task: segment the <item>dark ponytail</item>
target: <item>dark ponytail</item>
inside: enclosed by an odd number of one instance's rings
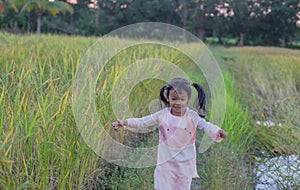
[[[196,108],[198,112],[200,117],[204,118],[205,117],[206,105],[206,98],[205,93],[203,89],[200,85],[196,83],[192,83],[191,85],[197,90],[198,94],[196,101]]]
[[[167,90],[168,86],[166,85],[162,87],[160,91],[160,98],[161,102],[163,102],[165,106],[169,106],[169,103],[165,95],[165,91]]]

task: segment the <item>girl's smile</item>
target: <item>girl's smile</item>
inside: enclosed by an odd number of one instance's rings
[[[189,98],[187,92],[183,90],[182,90],[178,92],[172,89],[173,90],[170,90],[168,99],[171,109],[171,114],[175,115],[176,116],[181,116],[185,114],[186,109],[188,105]]]

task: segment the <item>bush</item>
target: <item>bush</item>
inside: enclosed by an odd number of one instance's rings
[[[223,45],[230,46],[236,46],[238,43],[238,39],[236,38],[222,38]]]
[[[300,49],[300,41],[296,41],[286,44],[286,46],[287,48]]]
[[[204,41],[208,43],[209,44],[215,44],[219,43],[219,39],[216,37],[206,37]]]

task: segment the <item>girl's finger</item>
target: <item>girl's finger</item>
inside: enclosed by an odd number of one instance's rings
[[[117,119],[117,122],[120,124],[118,125],[123,125],[123,121],[119,119]]]
[[[224,138],[228,135],[227,134],[224,130],[221,130],[219,136],[220,134],[220,137]]]

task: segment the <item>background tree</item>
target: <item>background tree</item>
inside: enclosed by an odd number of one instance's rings
[[[13,10],[11,6],[10,8],[8,1],[6,0],[7,1],[2,0],[2,5],[4,9],[4,12],[0,13],[0,28],[4,28],[2,29],[9,32],[17,33],[21,33],[24,28],[25,30],[26,26],[26,16],[24,13],[18,14],[15,13],[14,8]]]
[[[77,0],[77,4],[73,4],[74,13],[70,15],[66,14],[65,17],[67,17],[65,23],[69,23],[70,30],[74,33],[74,34],[87,36],[92,35],[97,35],[101,32],[98,32],[99,28],[98,30],[95,19],[97,8],[89,8],[89,7],[92,2],[89,0]],[[109,22],[108,19],[107,22]],[[101,17],[103,16],[102,14]]]
[[[181,26],[185,29],[187,28],[188,20],[188,15],[190,14],[190,10],[192,6],[192,0],[172,0],[171,3],[172,1],[173,10],[180,19],[181,23]]]
[[[280,42],[281,46],[285,46],[286,41],[292,41],[297,31],[297,24],[296,24],[299,19],[297,15],[300,11],[300,4],[299,0],[273,0],[271,1],[262,1],[261,4],[263,13],[261,18],[262,24],[266,26],[269,33],[267,34],[274,44],[279,44]]]
[[[200,39],[205,41],[205,37],[213,37],[212,40],[216,42],[215,38],[219,38],[219,43],[225,42],[229,42],[226,38],[233,39],[234,43],[239,39],[239,45],[265,45],[282,46],[296,44],[299,39],[300,26],[296,24],[300,16],[300,7],[299,0],[154,0],[150,1],[140,0],[72,0],[72,5],[70,0],[0,0],[0,29],[11,32],[31,32],[31,28],[36,28],[36,33],[44,32],[55,33],[60,32],[85,36],[94,35],[104,35],[120,27],[139,22],[160,22],[169,23],[183,28],[197,35]],[[2,11],[4,6],[5,12]]]
[[[117,28],[120,27],[139,22],[161,22],[174,24],[178,25],[178,16],[175,14],[170,0],[154,0],[150,1],[138,0],[114,0],[116,1],[110,0],[102,0],[97,2],[100,10],[101,18],[99,26],[100,27],[107,29],[105,30],[109,29],[108,32]]]
[[[244,37],[247,31],[247,28],[249,24],[250,11],[249,7],[252,6],[253,1],[245,0],[228,0],[229,7],[228,8],[228,13],[231,19],[232,34],[233,33],[237,33],[239,37],[239,41],[238,45],[241,46],[245,45],[244,44]]]
[[[226,36],[228,36],[227,37],[232,35],[231,32],[231,19],[230,15],[229,4],[225,2],[222,0],[220,0],[218,4],[217,4],[215,8],[217,12],[216,14],[217,15],[213,17],[213,33],[212,35],[217,37],[218,38],[218,42],[221,44],[223,43],[222,38]]]
[[[17,12],[20,8],[20,12],[24,12],[25,11],[29,12],[33,10],[35,11],[36,15],[36,33],[40,35],[41,29],[41,18],[43,14],[43,13],[47,12],[51,14],[52,16],[56,16],[59,13],[64,13],[68,12],[73,13],[73,9],[71,5],[65,2],[61,1],[57,1],[53,0],[54,1],[44,0],[10,0],[10,4]]]
[[[5,11],[4,2],[1,0],[0,1],[0,13],[4,13]]]
[[[212,27],[214,24],[214,19],[218,14],[218,12],[216,8],[220,1],[216,0],[193,0],[190,10],[189,19],[188,29],[195,32],[199,38],[203,41],[205,36],[205,34],[209,29],[212,34]]]

